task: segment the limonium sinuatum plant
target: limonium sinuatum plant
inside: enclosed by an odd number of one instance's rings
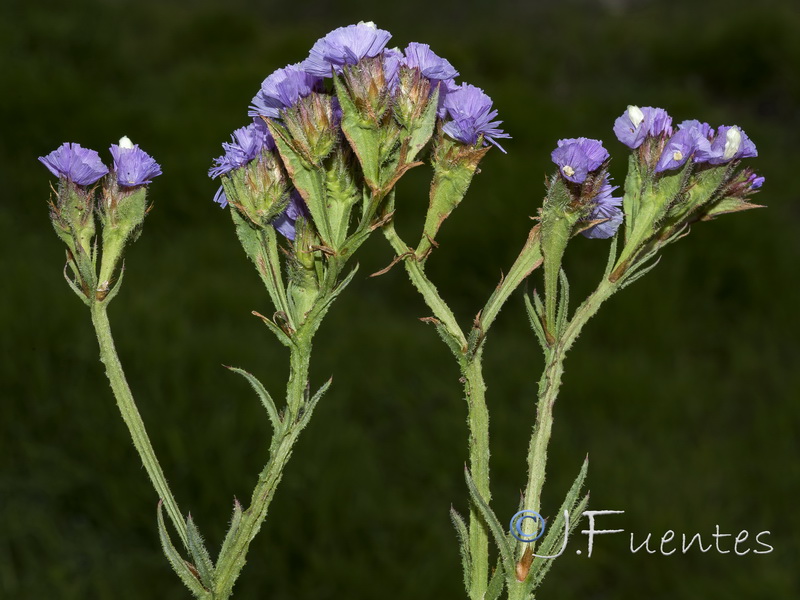
[[[472,323],[463,329],[426,273],[425,265],[438,246],[437,234],[464,198],[485,154],[509,138],[491,98],[480,87],[457,80],[461,73],[426,43],[411,42],[404,48],[390,48],[391,33],[365,22],[335,29],[314,43],[307,56],[266,76],[248,104],[243,98],[241,127],[235,129],[207,173],[219,186],[208,199],[230,215],[234,230],[265,289],[273,308],[269,315],[253,313],[290,353],[285,400],[279,402],[254,375],[241,368],[228,368],[246,379],[263,406],[272,430],[263,467],[246,508],[235,499],[229,528],[220,549],[211,555],[194,520],[180,509],[156,457],[114,346],[106,307],[121,289],[124,257],[150,210],[147,191],[162,169],[152,157],[126,137],[110,147],[111,162],[106,166],[97,152],[69,142],[39,159],[59,181],[49,208],[53,226],[66,247],[65,277],[72,290],[88,306],[113,394],[158,498],[156,518],[161,547],[172,568],[196,599],[229,599],[253,539],[259,532],[295,444],[332,381],[312,386],[309,370],[313,339],[329,309],[357,272],[352,258],[373,231],[381,230],[395,254],[387,270],[400,262],[433,314],[427,319],[454,355],[464,387],[470,432],[465,480],[469,498],[469,518],[450,510],[461,552],[466,593],[471,599],[531,598],[551,562],[534,560],[534,550],[550,554],[574,526],[589,498],[581,492],[588,467],[584,464],[547,536],[536,545],[517,542],[491,509],[488,418],[481,361],[488,333],[501,308],[525,279],[542,266],[545,291],[526,299],[529,319],[545,356],[521,509],[539,510],[547,450],[564,357],[583,325],[609,296],[652,269],[663,248],[684,236],[693,223],[754,207],[748,200],[764,179],[739,163],[757,152],[742,128],[685,121],[676,127],[664,109],[629,107],[612,128],[620,141],[632,151],[622,192],[607,172],[612,156],[601,141],[582,137],[558,140],[551,155],[555,168],[546,185],[545,198],[520,253]],[[560,266],[569,242],[579,233],[593,241],[611,239],[608,266],[594,292],[570,315],[568,278]],[[406,212],[396,196],[398,182],[407,171],[428,162],[431,175],[428,209],[416,245],[408,245],[395,230],[394,222]]]

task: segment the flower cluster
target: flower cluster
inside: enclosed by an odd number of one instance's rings
[[[758,156],[755,145],[739,126],[721,126],[715,131],[709,124],[695,120],[688,120],[678,124],[677,131],[673,131],[671,117],[661,108],[629,106],[627,110],[615,121],[614,130],[619,140],[631,149],[637,149],[648,139],[654,140],[657,144],[654,172],[660,173],[677,169],[685,165],[691,157],[694,164],[722,165],[738,159]]]
[[[330,152],[330,146],[343,137],[339,134],[341,106],[326,79],[342,76],[365,95],[372,94],[379,118],[388,109],[393,108],[397,121],[404,125],[409,115],[419,115],[433,92],[438,91],[437,115],[442,124],[442,131],[458,143],[474,147],[492,144],[501,149],[496,140],[511,137],[501,130],[491,98],[480,89],[469,84],[456,84],[455,79],[459,74],[450,62],[436,54],[427,44],[412,42],[403,50],[386,47],[392,35],[371,23],[362,22],[333,30],[314,44],[305,60],[276,70],[265,78],[250,104],[248,114],[254,122],[233,132],[231,141],[223,144],[224,154],[214,160],[209,177],[222,178],[270,154],[277,157],[278,152],[265,120],[283,123],[292,134],[299,130],[312,161]],[[314,123],[324,111],[318,107],[329,106],[334,114],[313,132]],[[213,200],[225,208],[229,202],[222,185]],[[320,129],[330,132],[327,136],[320,134]],[[291,217],[287,211],[281,223]],[[282,225],[281,232],[290,230]]]
[[[599,239],[611,238],[615,233],[624,219],[621,207],[622,199],[611,195],[619,186],[612,186],[606,169],[609,159],[609,154],[600,141],[581,137],[573,139],[562,139],[557,142],[557,147],[551,154],[551,159],[559,168],[559,174],[575,188],[577,198],[576,207],[581,213],[580,220],[584,222],[591,221],[600,221],[580,231],[585,237]]]
[[[45,156],[39,157],[39,161],[43,163],[53,175],[80,186],[90,186],[109,173],[109,169],[102,161],[95,150],[84,148],[78,143],[64,143],[58,148]],[[130,138],[122,137],[118,145],[113,143],[109,149],[113,159],[113,171],[117,184],[122,187],[131,188],[150,184],[153,178],[161,174],[161,168],[152,157],[131,142]]]

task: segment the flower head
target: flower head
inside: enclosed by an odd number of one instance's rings
[[[616,119],[614,126],[614,131],[618,140],[632,149],[638,148],[648,136],[655,137],[663,134],[672,135],[671,118],[663,108],[645,107],[641,108],[632,105],[627,108],[625,113]]]
[[[110,149],[113,159],[113,163],[118,185],[125,187],[134,187],[151,183],[152,179],[162,173],[160,165],[148,154],[139,148],[138,144],[134,145],[129,138],[123,137],[118,145],[112,144]]]
[[[293,105],[300,99],[307,96],[315,91],[321,91],[322,78],[311,74],[302,69],[301,64],[297,63],[275,71],[262,82],[260,90],[253,99],[247,115],[252,116],[264,116],[270,118],[279,118],[282,110]]]
[[[244,166],[259,155],[263,149],[271,150],[275,149],[274,140],[262,119],[257,118],[249,125],[235,130],[232,134],[230,143],[226,142],[222,144],[225,153],[214,160],[215,165],[209,171],[209,177],[216,178],[233,170]]]
[[[503,148],[497,143],[496,138],[510,138],[511,136],[500,129],[501,121],[492,121],[497,115],[498,110],[492,110],[492,100],[481,89],[469,84],[463,84],[459,86],[454,86],[447,94],[443,106],[451,120],[444,124],[443,131],[453,138],[467,145],[475,145],[481,136],[504,152]]]
[[[82,147],[76,143],[65,143],[47,155],[37,159],[44,164],[52,174],[58,177],[67,179],[78,185],[84,186],[92,184],[108,173],[108,169],[102,162],[96,151]]]
[[[451,80],[459,74],[451,64],[445,59],[440,57],[433,52],[429,45],[415,42],[411,42],[405,50],[405,56],[402,63],[407,67],[419,69],[422,75],[431,80],[440,81],[447,80]]]
[[[689,128],[684,128],[675,133],[668,141],[664,147],[661,155],[655,169],[656,173],[676,169],[682,166],[686,163],[690,156],[698,148],[698,139],[697,130]]]
[[[355,65],[361,58],[377,56],[384,48],[391,37],[389,32],[377,28],[373,22],[361,22],[355,25],[351,25],[333,30],[314,44],[307,59],[301,65],[304,70],[312,75],[320,77],[330,77],[333,69],[337,73],[341,73],[343,65]]]
[[[738,159],[757,156],[757,151],[755,145],[739,126],[724,126],[719,127],[708,149],[697,153],[696,162],[706,162],[713,165],[724,164],[733,160]]]
[[[558,166],[561,173],[567,180],[580,184],[586,180],[588,174],[597,169],[609,158],[609,154],[600,141],[581,137],[572,139],[562,139],[557,142],[557,147],[551,154],[552,161]]]
[[[590,227],[581,232],[585,237],[593,239],[605,239],[613,236],[623,221],[624,216],[621,207],[623,198],[616,198],[611,195],[619,187],[610,185],[610,177],[606,175],[598,192],[590,201],[593,206],[586,220],[595,220],[608,219]]]
[[[242,167],[259,156],[263,149],[270,151],[275,149],[275,142],[262,119],[256,117],[250,125],[235,130],[231,136],[231,143],[226,142],[222,144],[225,153],[213,161],[214,165],[209,171],[209,177],[216,178]],[[227,207],[228,199],[221,185],[215,195],[213,200],[223,208]]]

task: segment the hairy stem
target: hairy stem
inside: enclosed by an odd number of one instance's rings
[[[524,509],[539,512],[541,507],[541,495],[545,477],[548,447],[554,418],[553,409],[560,387],[564,361],[567,352],[577,338],[586,322],[596,313],[602,303],[619,287],[604,277],[597,288],[577,310],[561,336],[556,340],[547,353],[546,365],[540,383],[536,422],[530,442],[528,454],[528,478],[524,499]],[[521,556],[528,544],[519,543],[518,548]],[[533,525],[526,522],[525,526]]]
[[[153,486],[166,507],[169,516],[185,547],[188,547],[186,525],[178,505],[171,492],[155,453],[127,382],[116,351],[107,314],[107,307],[106,303],[96,301],[91,303],[91,314],[100,349],[100,358],[106,369],[106,373],[123,419],[127,426],[136,449],[150,478]]]
[[[294,444],[304,425],[300,420],[301,412],[307,398],[308,378],[311,348],[310,340],[305,339],[304,333],[301,328],[293,338],[295,345],[291,348],[289,384],[287,390],[287,410],[284,418],[287,425],[273,442],[271,446],[269,459],[261,473],[252,495],[250,506],[243,512],[241,521],[232,538],[217,562],[214,595],[215,600],[225,600],[230,597],[234,584],[246,562],[246,555],[250,544],[259,531],[267,515],[268,509],[291,453]]]

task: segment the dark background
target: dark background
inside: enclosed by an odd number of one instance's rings
[[[676,118],[741,125],[758,146],[760,157],[750,161],[768,180],[756,200],[770,207],[696,226],[689,237],[668,250],[657,270],[609,301],[572,350],[557,409],[544,509],[554,512],[588,451],[592,508],[627,511],[598,523],[627,533],[597,538],[592,559],[581,535],[554,567],[540,591],[541,599],[797,598],[798,580],[798,309],[800,118],[800,5],[790,0],[683,2],[614,1],[430,3],[199,1],[5,1],[0,8],[0,183],[0,287],[0,407],[0,598],[187,598],[160,552],[155,525],[156,498],[124,429],[99,361],[88,312],[62,280],[63,252],[46,217],[50,176],[35,159],[68,140],[102,151],[126,133],[159,160],[165,173],[152,186],[153,209],[142,237],[128,253],[126,281],[110,312],[119,352],[159,457],[182,508],[192,512],[216,553],[236,496],[246,502],[267,453],[268,420],[246,382],[219,366],[233,364],[258,374],[277,398],[284,385],[288,357],[250,310],[270,311],[266,295],[236,240],[229,217],[211,201],[216,185],[205,173],[231,131],[247,122],[246,107],[263,78],[277,68],[303,59],[316,39],[335,27],[370,19],[394,34],[392,44],[425,41],[492,97],[513,140],[489,154],[465,202],[445,226],[428,271],[463,322],[468,323],[516,255],[540,203],[551,150],[559,137],[601,137],[615,158],[611,170],[621,184],[627,154],[610,129],[627,104],[663,106]],[[312,374],[317,386],[333,373],[335,382],[296,449],[236,590],[236,598],[462,598],[460,563],[447,509],[465,510],[466,412],[454,363],[432,328],[416,320],[428,313],[401,270],[368,280],[392,258],[384,238],[375,235],[361,252],[361,271],[317,335]],[[541,358],[517,292],[501,315],[488,343],[485,363],[491,414],[494,506],[499,515],[512,515],[521,489]],[[772,554],[630,554],[627,534],[702,533],[707,544],[717,524],[724,533],[771,531]],[[590,291],[601,271],[608,244],[581,238],[571,244],[566,261],[576,302]],[[418,168],[398,188],[398,226],[410,239],[421,225],[428,172]]]

